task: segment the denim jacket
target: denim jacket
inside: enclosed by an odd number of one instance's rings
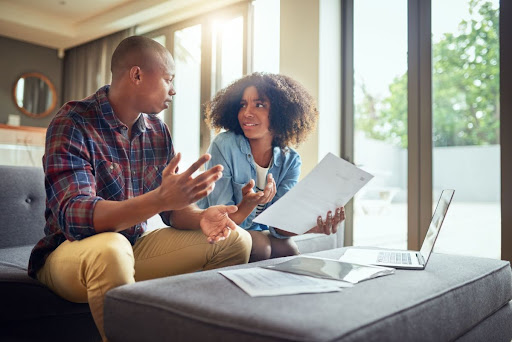
[[[206,208],[213,205],[238,205],[242,199],[242,189],[251,179],[256,180],[256,167],[249,143],[245,136],[228,131],[218,134],[211,144],[208,151],[212,157],[206,164],[207,169],[220,163],[224,168],[222,178],[218,180],[212,193],[197,202],[199,208]],[[290,147],[286,152],[277,146],[273,148],[273,160],[268,172],[272,174],[276,184],[276,194],[270,203],[265,204],[265,208],[270,206],[297,184],[300,175],[301,161],[299,154]],[[256,207],[252,212],[240,225],[245,230],[269,230],[274,237],[285,238],[270,227],[253,222],[256,212]],[[282,213],[286,215],[291,213]]]

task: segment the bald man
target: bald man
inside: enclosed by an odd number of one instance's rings
[[[212,192],[215,183],[222,175],[222,166],[217,165],[194,178],[193,173],[211,157],[203,154],[188,170],[178,174],[179,153],[175,154],[168,127],[155,115],[167,108],[175,92],[173,85],[175,66],[172,56],[163,46],[145,37],[134,36],[123,40],[112,55],[112,82],[84,100],[65,103],[48,127],[43,163],[47,196],[45,237],[33,248],[29,264],[29,275],[39,280],[58,295],[72,302],[89,303],[91,312],[102,338],[106,340],[103,324],[103,305],[106,292],[115,287],[137,281],[215,268],[248,262],[251,246],[250,234],[235,225],[227,215],[237,210],[236,206],[215,206],[201,211],[193,203]],[[158,213],[169,227],[146,232],[146,220]]]

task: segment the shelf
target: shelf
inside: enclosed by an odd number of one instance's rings
[[[46,132],[46,128],[23,126],[12,126],[4,124],[0,124],[0,164],[5,165],[32,166],[42,166],[41,159],[44,153],[45,140]]]
[[[25,126],[13,126],[2,124],[0,124],[0,144],[16,145],[27,146],[40,146],[44,147],[45,144],[46,128]]]

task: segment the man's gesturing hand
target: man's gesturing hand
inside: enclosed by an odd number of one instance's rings
[[[214,243],[223,240],[229,236],[231,230],[236,229],[236,224],[229,218],[228,214],[234,213],[239,209],[233,205],[230,206],[218,205],[216,206],[212,206],[203,211],[201,220],[200,221],[200,225],[203,232],[207,237],[209,243]]]
[[[222,177],[223,166],[217,165],[206,171],[194,178],[191,175],[212,157],[208,154],[204,154],[185,171],[181,174],[177,174],[177,168],[182,156],[179,152],[170,162],[166,168],[162,171],[162,183],[156,190],[162,202],[163,211],[170,210],[179,210],[198,200],[203,197],[207,196],[213,190],[215,182]]]

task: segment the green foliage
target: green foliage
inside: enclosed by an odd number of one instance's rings
[[[433,87],[433,146],[442,146],[483,145],[499,143],[499,65],[498,10],[492,8],[492,3],[478,0],[470,0],[469,5],[470,19],[462,21],[459,25],[457,34],[448,33],[438,42],[433,45],[432,73]],[[364,100],[357,106],[356,129],[363,131],[368,137],[387,141],[398,146],[407,148],[407,73],[393,81],[389,88],[391,94],[381,102],[366,91],[365,85],[362,86]]]

